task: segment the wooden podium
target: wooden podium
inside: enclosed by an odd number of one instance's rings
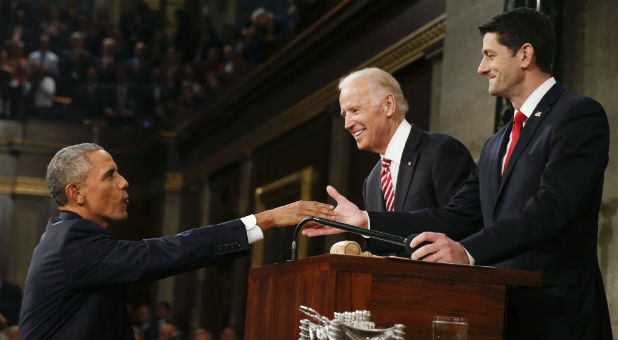
[[[322,255],[297,261],[275,264],[251,269],[249,279],[245,331],[245,339],[299,339],[299,320],[307,317],[298,310],[298,305],[305,305],[332,319],[334,312],[369,310],[372,314],[371,319],[378,328],[390,327],[397,323],[405,324],[406,339],[432,339],[432,321],[435,315],[467,317],[469,325],[468,339],[502,339],[504,330],[505,303],[509,286],[540,286],[542,282],[542,273],[486,267],[430,263],[390,257],[384,258],[343,255]]]

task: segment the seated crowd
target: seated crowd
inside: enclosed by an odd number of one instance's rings
[[[0,0],[0,41],[4,42],[0,47],[0,117],[8,119],[23,119],[31,117],[57,119],[103,125],[129,126],[147,128],[169,122],[170,117],[213,100],[219,89],[245,75],[288,39],[320,17],[334,1],[324,0],[290,0],[291,6],[286,13],[274,15],[263,8],[255,9],[242,28],[227,24],[218,32],[206,14],[195,28],[184,9],[176,10],[176,28],[170,40],[159,26],[153,12],[143,0],[136,0],[132,9],[124,14],[118,25],[112,23],[107,8],[97,8],[94,23],[81,11],[77,0],[67,0],[63,9],[51,6],[44,0],[39,0],[36,5],[23,0]]]
[[[238,332],[234,327],[228,326],[222,330],[218,336],[205,328],[199,328],[189,329],[184,332],[175,322],[172,313],[172,307],[170,303],[166,301],[160,301],[156,307],[156,319],[153,319],[151,310],[149,306],[145,304],[138,307],[134,314],[135,323],[133,328],[136,340],[159,340],[182,339],[205,340],[217,339],[226,340],[237,340],[241,338]]]

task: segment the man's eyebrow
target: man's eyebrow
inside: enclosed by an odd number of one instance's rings
[[[109,176],[113,175],[116,170],[115,168],[112,168],[108,170],[103,176],[104,178]]]

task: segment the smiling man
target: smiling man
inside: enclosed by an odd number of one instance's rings
[[[292,225],[309,216],[331,218],[332,206],[314,202],[298,202],[239,219],[211,226],[192,229],[173,236],[135,241],[116,240],[107,229],[112,222],[126,219],[129,200],[128,185],[110,154],[97,145],[85,143],[64,148],[55,155],[48,166],[46,179],[51,196],[57,203],[60,213],[58,217],[50,218],[46,229],[34,251],[24,288],[24,297],[20,315],[19,332],[20,339],[134,339],[133,332],[125,304],[125,283],[141,280],[159,279],[213,263],[231,259],[249,248],[250,244],[263,238],[262,231],[268,228]]]
[[[593,99],[567,91],[550,73],[555,50],[555,36],[549,19],[535,10],[520,8],[497,16],[478,27],[483,37],[482,58],[477,73],[489,80],[489,94],[509,99],[515,109],[513,120],[489,139],[483,148],[477,166],[447,206],[403,213],[363,212],[329,186],[328,192],[337,202],[337,220],[361,226],[389,226],[388,230],[404,237],[412,232],[421,234],[411,241],[411,246],[415,247],[424,241],[432,242],[415,251],[411,258],[433,262],[487,265],[504,268],[538,271],[543,273],[543,286],[538,288],[510,288],[506,309],[506,339],[612,339],[608,307],[597,257],[598,219],[609,148],[609,125],[603,107]],[[329,227],[310,226],[302,232],[311,236],[339,232]]]
[[[380,158],[366,179],[363,186],[363,194],[365,209],[373,211],[409,211],[445,205],[474,167],[474,163],[467,149],[458,140],[443,134],[424,131],[405,120],[408,104],[396,79],[390,74],[378,68],[367,68],[351,73],[339,82],[341,115],[345,118],[345,128],[355,139],[358,149],[379,154]],[[367,249],[376,254],[406,256],[405,252],[399,247],[382,241],[367,239]]]

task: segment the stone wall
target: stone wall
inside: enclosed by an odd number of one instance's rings
[[[460,140],[470,151],[473,157],[477,159],[486,140],[493,134],[495,102],[495,98],[487,94],[488,82],[486,77],[480,77],[476,73],[481,57],[482,40],[478,32],[478,25],[502,11],[503,2],[492,0],[458,0],[447,1],[446,20],[446,30],[440,82],[440,100],[437,116],[433,109],[430,121],[430,130],[448,134]]]
[[[566,25],[563,39],[564,81],[566,87],[572,91],[592,97],[601,103],[605,109],[608,117],[610,129],[610,144],[609,163],[605,173],[604,191],[599,221],[598,257],[602,272],[611,315],[614,338],[618,338],[618,233],[616,228],[618,224],[618,128],[618,31],[617,27],[618,17],[618,9],[614,0],[585,1],[570,0],[565,3],[564,13]]]

